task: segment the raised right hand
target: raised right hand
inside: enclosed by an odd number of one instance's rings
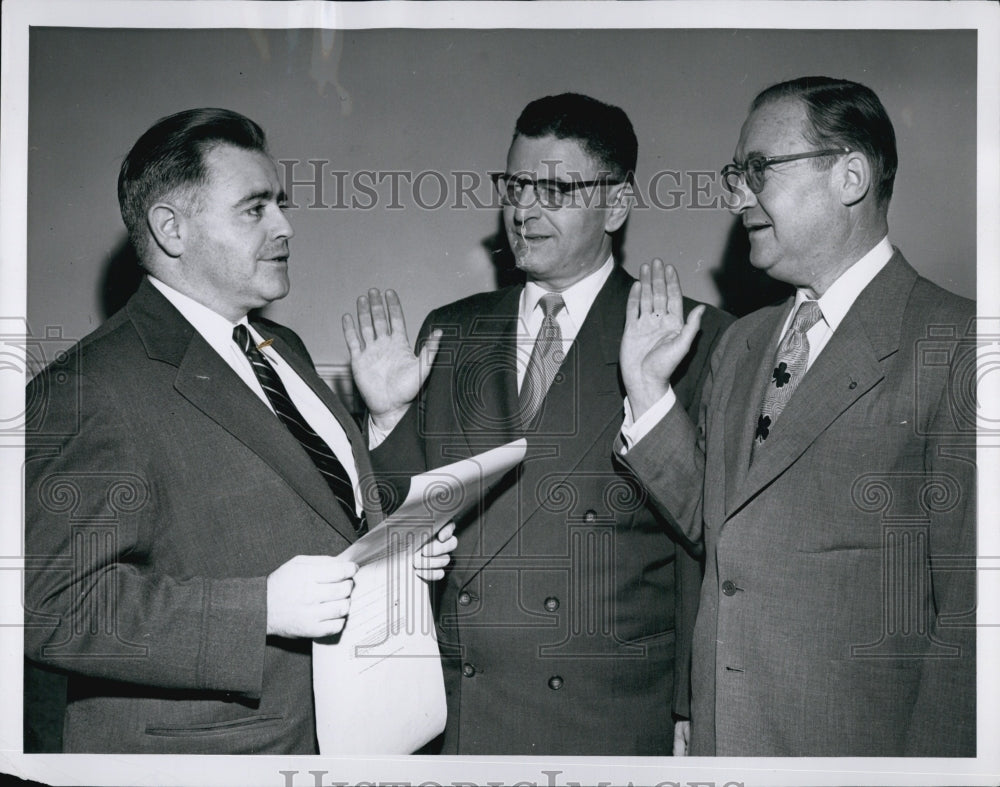
[[[343,316],[342,325],[350,353],[352,372],[356,386],[364,399],[373,421],[381,429],[387,432],[392,429],[415,398],[429,373],[441,338],[441,330],[432,331],[418,356],[414,354],[407,336],[404,317],[399,298],[393,290],[386,290],[384,303],[379,290],[373,288],[364,296],[357,298],[358,329],[349,313]]]
[[[691,310],[686,321],[683,314],[683,300],[678,278],[673,266],[665,266],[661,260],[655,258],[651,264],[641,265],[639,281],[633,284],[627,301],[626,318],[620,349],[620,368],[633,415],[636,419],[667,392],[671,375],[687,354],[700,328],[700,320],[705,307],[701,305]]]
[[[350,598],[353,588],[353,577],[358,569],[355,563],[326,555],[298,555],[277,568],[267,578],[267,634],[285,637],[319,638],[339,633],[344,627],[350,607]]]

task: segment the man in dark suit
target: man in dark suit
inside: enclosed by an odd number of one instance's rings
[[[637,144],[625,112],[582,95],[564,94],[530,102],[518,120],[504,173],[496,177],[508,240],[528,283],[472,296],[433,311],[420,331],[420,362],[408,348],[399,300],[389,291],[384,305],[377,290],[359,300],[360,337],[350,318],[344,318],[356,381],[371,411],[374,438],[389,434],[373,452],[375,468],[408,476],[526,435],[528,458],[488,493],[480,507],[459,528],[459,547],[438,602],[439,638],[444,655],[450,711],[442,748],[445,753],[543,755],[670,755],[675,727],[672,712],[687,713],[690,621],[699,579],[699,564],[673,542],[661,517],[649,506],[631,474],[613,462],[610,451],[624,417],[618,351],[632,278],[614,262],[611,242],[630,212]],[[696,408],[709,353],[729,320],[721,311],[708,309],[697,344],[673,379],[685,407]],[[418,371],[434,363],[418,398]]]
[[[225,109],[194,109],[163,118],[138,140],[120,167],[119,200],[129,235],[148,277],[123,309],[29,383],[26,465],[26,654],[69,673],[63,740],[65,751],[155,753],[316,753],[310,639],[338,634],[349,612],[354,564],[337,556],[366,527],[383,518],[375,497],[361,493],[372,470],[363,438],[342,404],[317,375],[303,344],[291,330],[266,320],[248,319],[248,312],[287,295],[290,226],[284,215],[284,195],[262,131],[253,121]],[[428,549],[427,574],[439,571],[449,545],[439,541]]]
[[[893,126],[875,93],[858,83],[815,76],[778,84],[757,95],[724,178],[750,238],[750,264],[797,288],[794,299],[755,312],[733,324],[715,352],[697,417],[674,405],[668,379],[698,324],[682,315],[676,274],[659,266],[644,269],[622,342],[622,367],[637,426],[627,437],[626,462],[662,504],[680,535],[705,546],[706,568],[693,645],[692,754],[732,756],[974,756],[976,752],[975,593],[975,341],[971,334],[975,305],[923,279],[888,242],[887,214],[897,163]]]

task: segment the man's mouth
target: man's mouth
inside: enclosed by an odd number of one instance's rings
[[[751,235],[756,232],[766,229],[772,226],[770,223],[764,222],[746,222],[744,226],[747,232]]]

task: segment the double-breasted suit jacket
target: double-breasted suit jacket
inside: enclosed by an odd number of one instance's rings
[[[145,281],[123,309],[30,383],[26,468],[26,652],[30,657],[69,671],[64,749],[84,752],[315,753],[310,641],[266,637],[266,575],[297,554],[338,554],[354,539],[353,527],[301,446],[268,408],[152,285]],[[300,340],[290,330],[264,320],[253,324],[331,410],[347,433],[361,477],[371,475],[363,438],[345,409],[316,373]],[[373,505],[366,515],[375,524],[382,515]]]
[[[750,454],[760,403],[790,302],[760,310],[733,324],[714,355],[697,420],[676,407],[628,453],[627,463],[665,507],[678,531],[705,544],[706,568],[693,645],[692,754],[748,756],[942,756],[975,754],[975,376],[975,342],[968,334],[975,305],[920,278],[898,252],[863,291],[804,377],[750,465]]]
[[[395,471],[404,482],[410,473],[440,466],[526,434],[529,452],[523,464],[491,489],[458,528],[458,547],[438,600],[439,638],[444,655],[449,708],[443,751],[467,754],[670,754],[672,742],[672,703],[687,713],[688,636],[682,621],[692,618],[699,577],[699,564],[675,546],[662,519],[649,505],[632,475],[615,461],[610,450],[623,422],[623,388],[618,369],[618,355],[631,276],[617,267],[597,296],[546,397],[538,423],[525,432],[519,425],[515,348],[520,286],[476,295],[436,310],[424,322],[421,337],[438,327],[444,332],[433,370],[415,406],[372,456],[380,479]],[[676,382],[682,406],[696,407],[709,353],[729,317],[709,309],[698,344]]]

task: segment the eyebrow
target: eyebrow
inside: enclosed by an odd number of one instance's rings
[[[282,189],[276,193],[272,189],[267,188],[250,193],[241,199],[236,203],[236,207],[259,201],[265,201],[269,200],[273,197],[279,203],[287,201],[287,196]]]

